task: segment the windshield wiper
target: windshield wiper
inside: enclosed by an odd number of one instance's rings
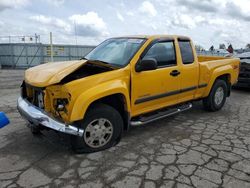
[[[83,57],[81,57],[80,60],[89,60],[87,58]]]
[[[98,60],[93,59],[89,59],[89,61],[91,61],[101,63],[109,66],[115,68],[119,68],[119,65],[114,64],[110,63],[100,60],[96,59]]]
[[[97,60],[93,59],[89,59],[89,61],[99,62],[105,64],[111,64],[109,63],[101,60],[95,59]]]

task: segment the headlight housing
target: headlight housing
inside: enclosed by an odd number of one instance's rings
[[[68,99],[64,98],[60,99],[55,99],[55,106],[54,106],[56,111],[62,111],[67,112],[66,106],[68,103]]]

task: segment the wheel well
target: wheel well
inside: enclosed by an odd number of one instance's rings
[[[216,78],[216,80],[221,79],[219,80],[224,80],[226,83],[227,84],[228,92],[227,96],[229,97],[231,92],[231,80],[230,82],[231,78],[230,74],[225,74],[223,75],[222,75]]]
[[[88,108],[88,109],[90,108],[97,103],[102,103],[111,106],[119,112],[123,120],[124,126],[124,130],[128,130],[129,128],[130,115],[127,109],[126,100],[123,94],[115,94],[111,95],[101,98],[97,100],[92,103],[91,104]]]

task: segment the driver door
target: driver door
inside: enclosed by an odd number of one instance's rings
[[[155,41],[149,45],[141,59],[154,58],[157,62],[157,69],[153,70],[137,72],[133,69],[132,72],[131,95],[131,99],[132,117],[141,114],[156,110],[166,106],[174,105],[174,104],[178,103],[178,92],[180,89],[180,80],[178,74],[173,74],[173,72],[178,72],[179,68],[177,64],[175,45],[174,40],[159,40]]]

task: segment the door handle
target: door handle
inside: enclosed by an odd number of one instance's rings
[[[177,70],[172,70],[174,71],[170,72],[170,75],[173,76],[177,76],[181,73]]]

